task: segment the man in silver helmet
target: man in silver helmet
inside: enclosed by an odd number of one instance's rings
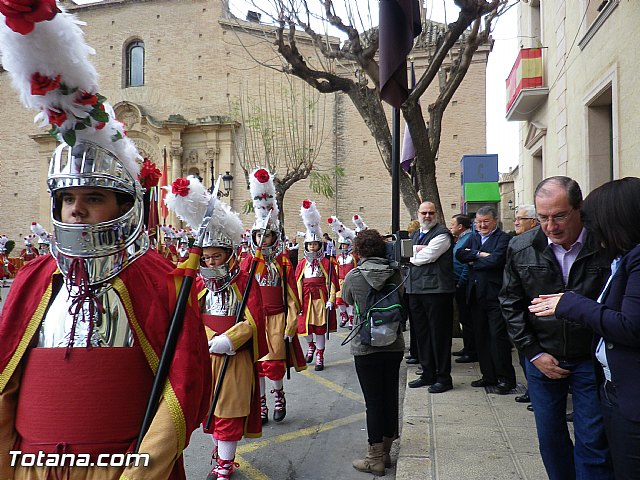
[[[234,461],[238,442],[244,437],[261,437],[260,409],[256,363],[267,351],[262,300],[260,290],[254,282],[251,286],[243,311],[239,311],[251,280],[248,273],[241,270],[236,252],[244,229],[238,215],[229,206],[211,196],[195,175],[184,179],[177,179],[166,197],[166,205],[193,229],[198,228],[211,201],[215,202],[213,214],[204,233],[197,289],[202,319],[209,342],[210,366],[216,391],[207,393],[206,398],[218,398],[210,425],[205,425],[205,432],[212,435],[214,444],[212,455],[214,465],[208,477],[209,480],[229,478],[239,465]]]
[[[44,478],[48,467],[59,477],[103,479],[138,478],[143,469],[146,478],[165,479],[183,475],[182,452],[206,409],[204,394],[211,382],[204,331],[195,305],[186,307],[185,322],[157,410],[139,451],[149,455],[148,466],[126,465],[120,467],[32,466],[8,459],[9,450],[44,456],[68,453],[89,455],[92,460],[102,455],[120,455],[131,451],[135,445],[175,303],[175,284],[170,272],[175,268],[149,247],[142,223],[142,189],[132,169],[110,150],[85,140],[72,147],[62,143],[53,154],[48,182],[52,200],[52,220],[54,231],[50,255],[41,256],[25,265],[16,277],[0,319],[0,478]]]

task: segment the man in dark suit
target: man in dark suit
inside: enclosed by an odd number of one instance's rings
[[[455,284],[453,270],[452,236],[449,230],[437,222],[435,205],[428,201],[421,204],[418,211],[420,227],[412,236],[413,246],[413,254],[406,286],[414,329],[419,360],[422,370],[421,377],[408,383],[410,389],[429,385],[429,393],[442,393],[453,388],[451,373],[451,353],[453,310],[453,295],[455,291]]]
[[[502,284],[502,278],[510,236],[497,227],[497,213],[494,207],[484,206],[477,211],[475,220],[476,230],[456,253],[456,258],[461,262],[469,265],[469,274],[467,288],[467,299],[473,316],[473,329],[476,340],[476,347],[482,378],[471,383],[475,387],[496,386],[496,392],[502,395],[510,393],[516,386],[515,372],[511,360],[511,347],[505,322],[501,313],[498,297]]]

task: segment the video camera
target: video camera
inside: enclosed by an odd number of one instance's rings
[[[387,257],[392,267],[396,268],[409,265],[409,260],[413,254],[413,243],[406,230],[402,230],[389,236],[386,245],[387,253]]]

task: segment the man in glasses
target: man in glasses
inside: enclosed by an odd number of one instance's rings
[[[519,235],[523,233],[536,227],[539,223],[537,219],[535,207],[534,205],[522,205],[517,207],[516,215],[514,220],[514,224],[516,235]]]
[[[420,228],[412,234],[413,254],[406,285],[411,313],[410,319],[413,323],[419,360],[422,370],[421,377],[408,383],[410,389],[429,385],[429,393],[440,393],[453,389],[451,373],[451,352],[453,309],[453,295],[455,291],[455,284],[453,270],[453,240],[450,231],[444,226],[438,223],[436,209],[434,203],[427,201],[419,205],[418,214]]]
[[[505,322],[501,314],[498,299],[506,257],[507,248],[510,239],[509,235],[500,229],[497,224],[497,210],[490,206],[482,206],[476,213],[475,224],[476,230],[460,248],[456,253],[456,259],[469,266],[466,296],[472,315],[473,328],[479,364],[482,378],[471,382],[471,387],[480,387],[495,386],[495,392],[501,395],[509,394],[516,386],[516,378],[511,359],[511,348]]]
[[[509,333],[518,350],[524,354],[529,392],[535,415],[540,452],[550,480],[580,478],[612,479],[613,474],[600,411],[591,353],[592,334],[589,329],[555,316],[537,317],[527,311],[532,299],[538,296],[571,290],[593,299],[597,298],[609,275],[609,264],[599,252],[583,226],[581,215],[582,195],[579,185],[569,177],[556,176],[545,179],[537,186],[534,197],[540,228],[531,230],[515,237],[509,245],[502,289],[499,296],[503,315],[508,325]],[[565,415],[569,388],[572,392],[574,417],[575,446],[570,437]]]

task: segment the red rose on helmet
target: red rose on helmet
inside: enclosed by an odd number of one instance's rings
[[[303,200],[302,204],[303,208],[308,209],[311,207],[312,203],[310,200]]]
[[[82,105],[94,105],[98,102],[98,98],[97,95],[84,91],[80,91],[75,100],[75,103]]]
[[[268,172],[264,169],[260,169],[256,171],[254,175],[257,180],[261,183],[267,183],[270,177]]]
[[[25,35],[29,34],[35,28],[35,23],[52,20],[58,12],[55,0],[2,0],[0,3],[0,13],[5,16],[6,25],[12,30],[20,34]]]
[[[156,164],[151,162],[148,158],[145,158],[139,175],[140,182],[144,188],[148,189],[154,187],[158,185],[158,181],[161,176],[161,172],[156,166]]]
[[[48,108],[47,113],[50,124],[55,125],[59,127],[65,122],[67,118],[67,114],[63,110],[57,111],[49,109]]]
[[[331,224],[333,223],[333,217],[332,219],[331,217],[327,219],[328,223]]]
[[[40,74],[39,72],[34,72],[31,78],[31,94],[44,96],[47,92],[55,90],[60,87],[60,82],[61,74],[53,78]]]
[[[185,178],[177,178],[172,184],[172,193],[176,195],[187,196],[189,193],[190,187],[189,189],[190,181]]]

